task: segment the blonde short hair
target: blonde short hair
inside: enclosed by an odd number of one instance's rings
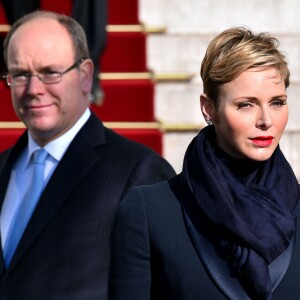
[[[241,27],[235,27],[224,31],[213,39],[208,46],[205,56],[202,62],[200,75],[202,79],[204,92],[217,107],[218,107],[220,88],[223,84],[233,80],[243,72],[251,68],[263,66],[268,67],[273,67],[277,69],[281,75],[285,83],[286,89],[289,85],[289,80],[290,74],[285,57],[278,49],[279,45],[279,41],[274,37],[267,33],[254,34],[249,28]]]

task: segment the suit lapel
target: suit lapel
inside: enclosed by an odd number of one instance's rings
[[[13,268],[13,267],[32,243],[45,227],[56,212],[74,188],[80,182],[99,159],[99,155],[94,148],[96,145],[105,143],[104,128],[101,122],[100,122],[93,114],[87,122],[79,132],[70,145],[62,159],[55,170],[46,187],[32,216],[17,248],[9,268]]]
[[[186,221],[187,227],[197,253],[210,276],[223,293],[230,299],[250,299],[242,288],[238,280],[234,277],[230,276],[226,261],[219,258],[215,251],[216,251],[214,246],[212,242],[207,240],[205,236],[198,232],[193,225],[185,209],[183,209],[183,213]]]

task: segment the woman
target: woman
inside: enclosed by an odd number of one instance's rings
[[[288,113],[286,89],[289,85],[289,71],[284,56],[278,49],[278,40],[266,34],[255,34],[247,28],[233,28],[223,32],[210,42],[201,67],[204,91],[200,98],[202,114],[209,125],[201,130],[188,147],[184,160],[182,173],[170,180],[153,186],[138,187],[132,190],[122,202],[117,215],[112,242],[112,255],[110,275],[110,299],[206,299],[300,299],[300,244],[296,229],[296,219],[299,203],[299,186],[295,176],[279,147],[279,142],[288,120]]]

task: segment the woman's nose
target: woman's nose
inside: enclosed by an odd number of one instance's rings
[[[264,107],[262,107],[258,116],[257,123],[257,127],[259,128],[266,129],[270,128],[273,124],[272,116],[271,113],[268,108]]]

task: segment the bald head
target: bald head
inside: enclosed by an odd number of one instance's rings
[[[13,24],[4,41],[4,59],[7,66],[8,60],[7,62],[8,54],[8,49],[11,39],[15,33],[17,31],[23,26],[28,23],[36,19],[42,18],[55,21],[63,27],[64,27],[69,36],[71,40],[74,55],[75,59],[79,59],[81,57],[90,57],[87,42],[85,33],[81,25],[73,19],[65,15],[59,14],[53,12],[41,11],[36,11],[28,14],[21,18]],[[49,34],[50,34],[51,29],[50,27]]]

